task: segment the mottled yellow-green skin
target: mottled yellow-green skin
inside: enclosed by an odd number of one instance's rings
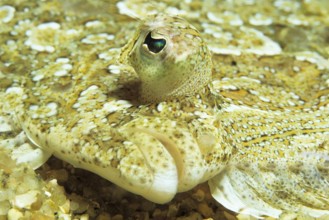
[[[148,92],[142,91],[143,83],[148,83],[136,69],[143,70],[146,63],[137,59],[144,55],[132,47],[146,29],[136,29],[136,21],[120,14],[112,4],[82,6],[61,2],[30,3],[17,1],[13,3],[8,2],[1,25],[0,97],[3,102],[0,111],[2,117],[9,120],[12,128],[2,132],[0,137],[4,140],[22,129],[34,144],[77,167],[87,169],[100,175],[128,190],[155,202],[162,203],[170,201],[177,192],[189,190],[199,183],[209,180],[214,197],[230,209],[258,216],[266,215],[277,217],[282,211],[306,213],[315,216],[328,213],[329,207],[329,70],[327,32],[325,27],[329,24],[326,11],[320,10],[320,3],[313,4],[294,2],[283,7],[279,1],[255,4],[250,8],[247,3],[236,3],[235,7],[222,5],[230,12],[220,11],[215,4],[198,2],[176,6],[186,12],[185,17],[201,32],[171,17],[167,20],[160,16],[160,23],[169,26],[163,36],[170,35],[170,27],[182,25],[180,38],[172,43],[179,46],[169,51],[173,56],[183,49],[197,51],[177,66],[164,58],[163,62],[179,73],[193,69],[192,74],[212,73],[211,80],[202,80],[203,88],[196,88],[193,81],[182,84],[182,93],[170,93],[163,97],[156,94],[148,100]],[[268,19],[258,19],[253,7],[266,13],[271,8]],[[222,197],[232,198],[236,194],[245,205],[233,204]],[[300,39],[289,39],[298,31],[307,36],[301,44]],[[125,6],[135,11],[133,1],[124,1]],[[167,72],[160,65],[155,68],[155,74]],[[152,16],[147,18],[139,27],[147,26]],[[210,56],[204,44],[211,50],[212,67],[209,61]],[[177,79],[174,75],[169,77],[169,84]],[[200,19],[195,19],[192,12],[199,13]],[[316,16],[305,16],[311,12],[317,12]],[[181,37],[192,32],[197,35]],[[140,11],[144,9],[145,4],[140,5]],[[301,24],[310,29],[304,31]],[[197,68],[190,68],[197,62]],[[164,90],[160,82],[160,91]]]
[[[205,43],[202,39],[198,30],[186,21],[178,17],[168,17],[168,15],[160,14],[146,17],[138,28],[138,30],[126,46],[123,48],[120,60],[131,65],[138,75],[140,80],[140,101],[146,103],[152,103],[166,100],[176,98],[184,99],[184,97],[193,95],[205,87],[211,78],[212,70],[211,56]],[[161,39],[165,41],[165,46],[161,51],[155,52],[150,49],[145,40],[149,33],[152,39]]]

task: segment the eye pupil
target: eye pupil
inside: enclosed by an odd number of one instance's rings
[[[159,53],[165,46],[166,44],[166,40],[164,39],[154,39],[151,37],[151,33],[149,33],[145,39],[144,44],[146,44],[148,46],[149,50],[155,53]]]

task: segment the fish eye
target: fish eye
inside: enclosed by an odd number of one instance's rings
[[[155,39],[151,37],[151,31],[146,37],[144,43],[145,44],[146,44],[149,50],[154,53],[158,53],[163,50],[166,44],[166,40],[164,39]]]

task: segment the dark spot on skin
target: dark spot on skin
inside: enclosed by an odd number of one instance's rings
[[[140,181],[143,185],[144,184],[146,183],[146,179],[145,178],[141,178]]]
[[[173,132],[175,133],[173,134],[175,138],[179,139],[183,137],[183,135],[177,132]]]

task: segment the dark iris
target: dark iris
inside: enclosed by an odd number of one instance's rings
[[[161,51],[165,46],[166,44],[166,40],[164,39],[154,39],[151,37],[151,33],[149,33],[145,39],[144,44],[146,44],[148,46],[149,50],[155,53],[157,53]]]

